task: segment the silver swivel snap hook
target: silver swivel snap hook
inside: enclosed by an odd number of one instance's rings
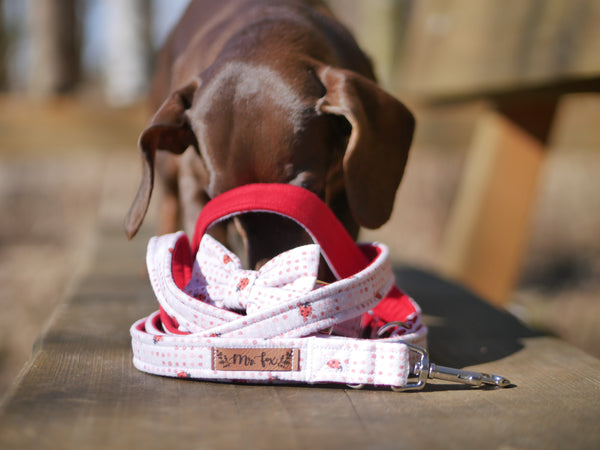
[[[435,364],[430,361],[428,351],[422,347],[404,342],[405,345],[412,351],[420,355],[419,359],[413,367],[413,373],[416,378],[416,380],[401,387],[392,387],[392,390],[398,392],[423,389],[428,379],[437,379],[474,386],[491,386],[503,388],[511,385],[510,381],[502,376],[447,367]],[[390,322],[380,328],[377,334],[380,338],[391,328],[405,325],[400,322]]]
[[[473,386],[490,386],[502,388],[510,386],[511,382],[502,376],[441,366],[430,362],[427,350],[421,347],[411,344],[405,343],[410,350],[420,354],[420,358],[413,368],[413,372],[417,380],[402,387],[392,387],[392,390],[398,392],[423,389],[428,379],[438,379]]]

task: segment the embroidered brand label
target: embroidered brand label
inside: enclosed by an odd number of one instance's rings
[[[299,350],[288,348],[212,348],[212,365],[213,370],[228,371],[299,371]]]

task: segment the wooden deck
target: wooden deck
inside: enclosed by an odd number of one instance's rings
[[[420,302],[430,328],[430,351],[436,363],[497,373],[512,380],[514,388],[488,390],[438,382],[417,393],[396,393],[385,390],[359,390],[330,386],[249,386],[162,378],[138,372],[131,363],[129,328],[132,322],[157,308],[142,267],[147,234],[128,244],[121,231],[118,212],[106,213],[120,193],[109,193],[99,219],[95,258],[74,293],[60,305],[39,339],[29,362],[0,406],[0,449],[59,449],[202,448],[480,448],[600,448],[600,361],[556,339],[532,333],[509,314],[490,306],[465,290],[433,275],[408,268],[397,268],[399,284]]]

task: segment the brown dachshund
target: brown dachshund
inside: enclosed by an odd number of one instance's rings
[[[250,183],[290,183],[313,191],[328,204],[355,239],[360,226],[376,229],[389,219],[397,189],[404,172],[414,128],[413,116],[403,104],[381,89],[375,82],[371,64],[349,33],[320,1],[230,0],[193,0],[159,54],[151,96],[158,109],[139,139],[144,166],[141,185],[126,220],[125,229],[130,238],[135,235],[146,213],[153,187],[155,165],[165,185],[161,214],[161,232],[175,231],[180,221],[190,231],[202,207],[210,198],[238,186]],[[236,224],[244,241],[248,266],[253,267],[280,252],[305,242],[306,236],[296,225],[271,214],[252,213],[239,216]],[[225,235],[222,229],[212,232],[221,240]]]

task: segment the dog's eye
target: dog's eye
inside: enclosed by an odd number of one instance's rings
[[[325,197],[324,196],[324,183],[319,181],[317,177],[313,174],[309,172],[301,172],[293,179],[289,183],[289,184],[301,187],[310,191],[314,193],[321,198]]]

